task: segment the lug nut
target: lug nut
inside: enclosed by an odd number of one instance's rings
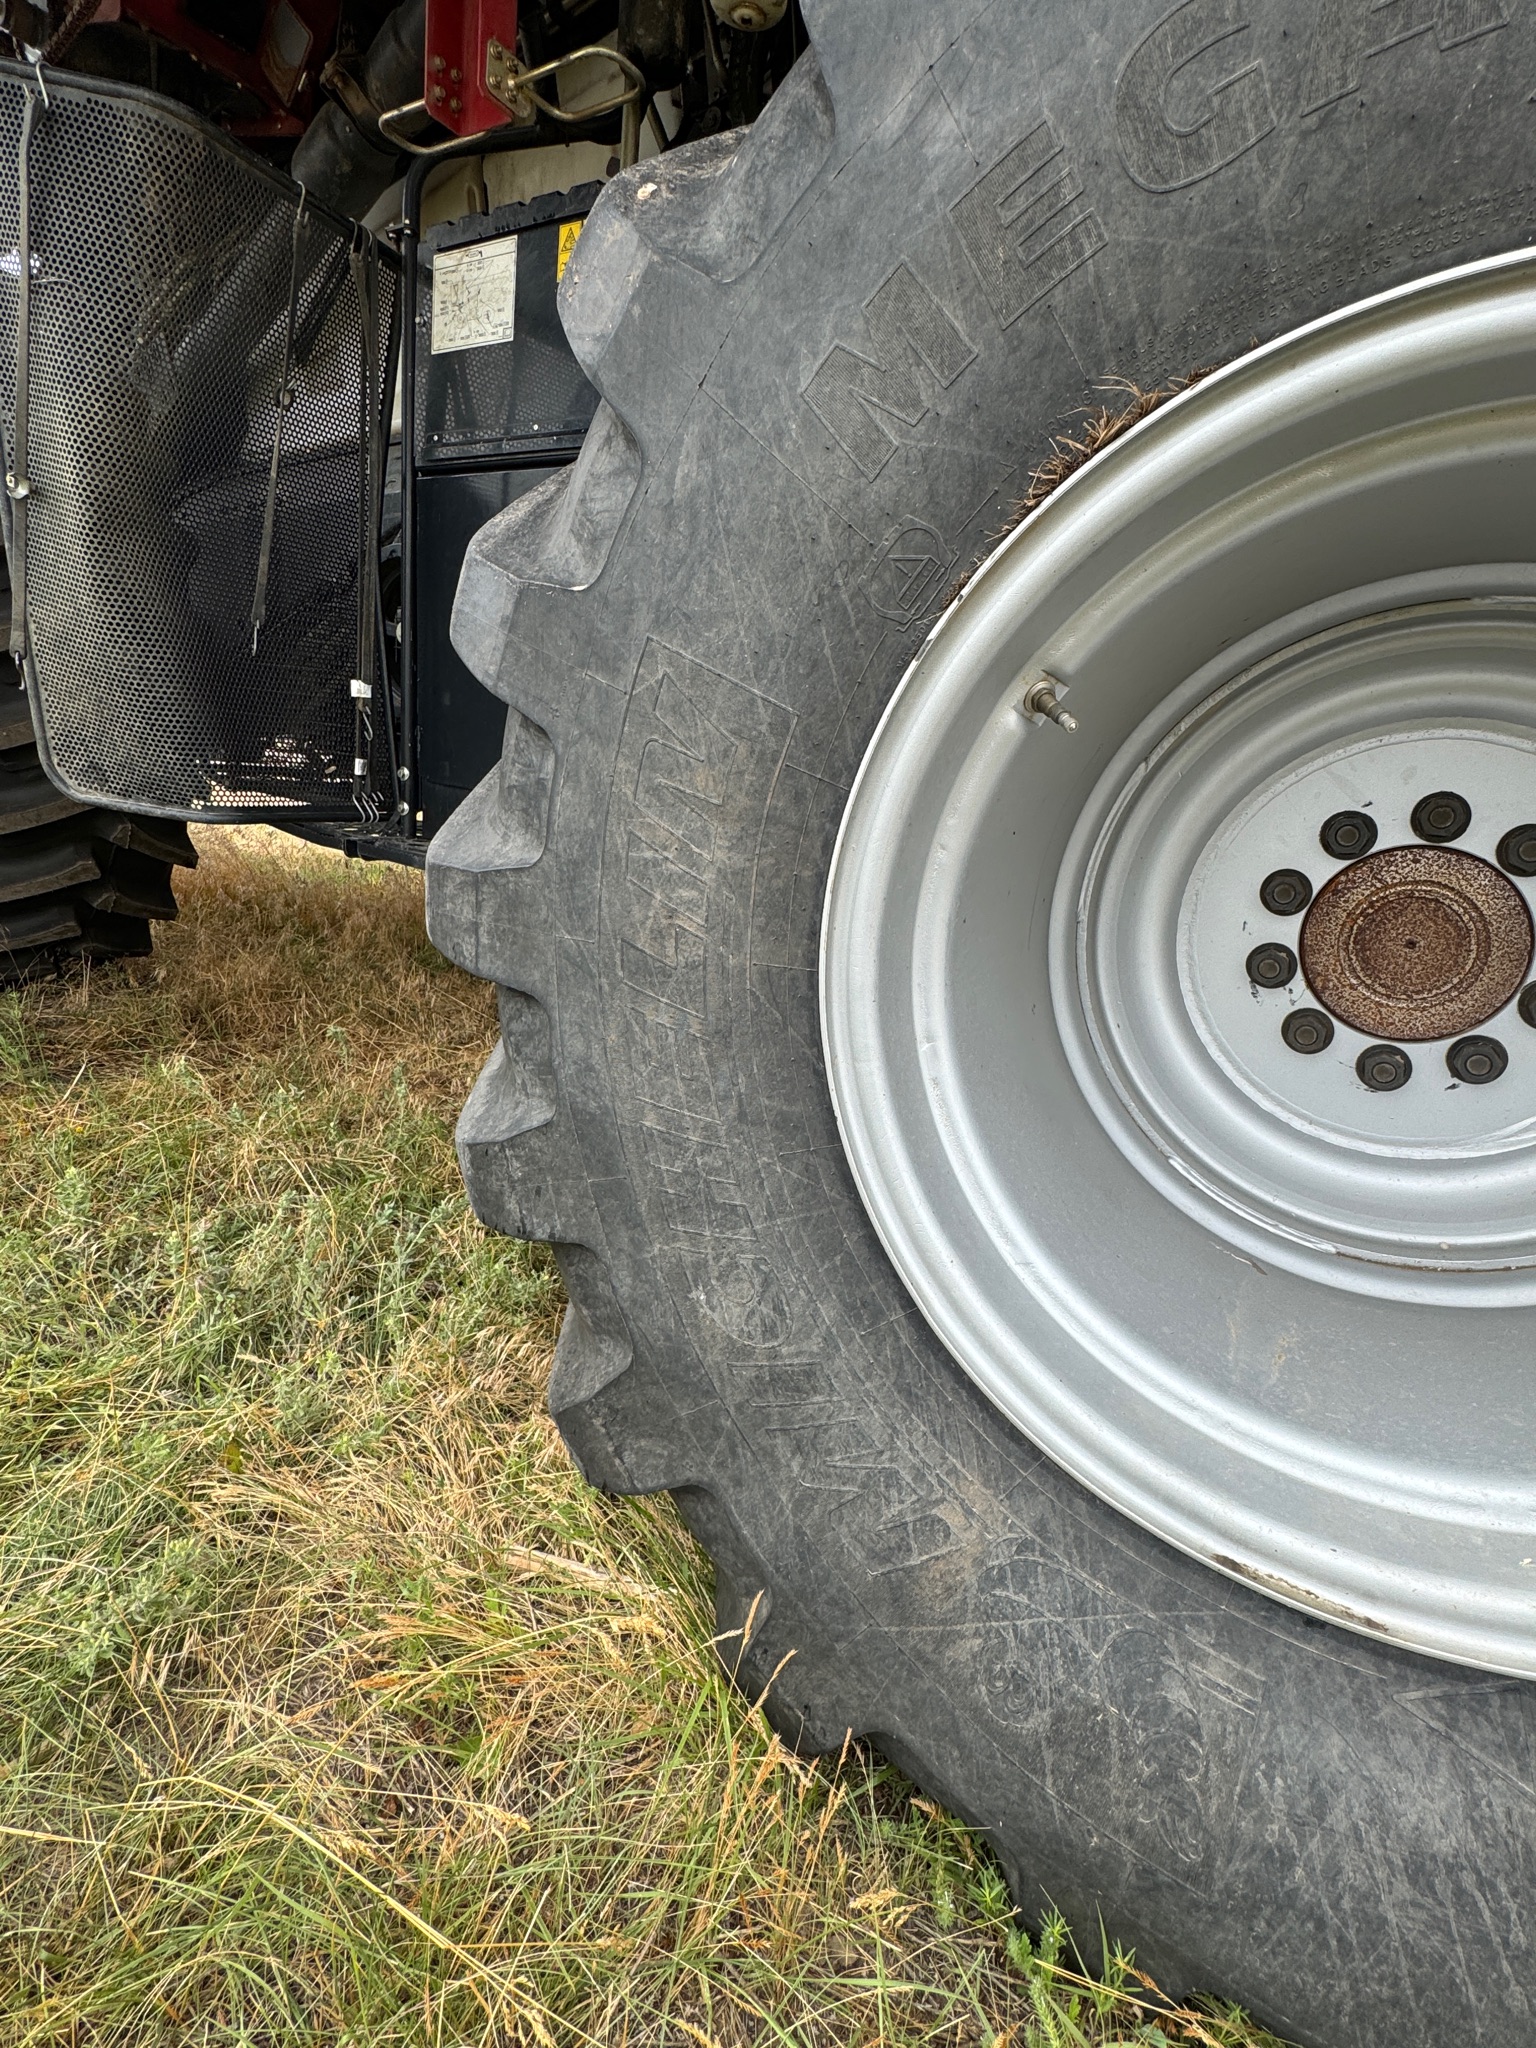
[[[1312,886],[1307,876],[1296,869],[1278,869],[1264,879],[1259,889],[1260,901],[1265,909],[1278,916],[1290,916],[1298,914],[1306,908],[1312,897]]]
[[[1352,860],[1370,852],[1379,834],[1376,822],[1368,814],[1357,811],[1341,811],[1330,816],[1322,826],[1319,837],[1323,850],[1335,859]]]
[[[1530,983],[1521,991],[1517,1005],[1519,1014],[1523,1022],[1532,1028],[1536,1028],[1536,983]]]
[[[1374,1092],[1391,1092],[1402,1087],[1411,1076],[1412,1064],[1407,1054],[1400,1048],[1379,1043],[1366,1048],[1356,1060],[1356,1073],[1366,1087]]]
[[[1267,989],[1276,989],[1287,985],[1297,973],[1297,958],[1289,947],[1273,942],[1267,942],[1253,949],[1247,957],[1246,968],[1249,978],[1255,985]]]
[[[1498,1079],[1507,1069],[1508,1057],[1505,1049],[1499,1041],[1490,1037],[1476,1035],[1460,1038],[1446,1052],[1446,1065],[1455,1079],[1473,1085],[1482,1085]]]
[[[1288,1014],[1282,1023],[1281,1034],[1284,1043],[1293,1051],[1303,1054],[1321,1053],[1332,1041],[1335,1032],[1332,1020],[1323,1012],[1312,1009],[1299,1009]]]
[[[1524,878],[1536,876],[1536,824],[1524,824],[1516,827],[1505,833],[1498,843],[1496,855],[1499,865],[1512,875]]]
[[[1462,836],[1471,824],[1471,807],[1459,794],[1449,791],[1438,791],[1425,796],[1414,807],[1410,821],[1412,830],[1418,838],[1432,844],[1448,843]]]

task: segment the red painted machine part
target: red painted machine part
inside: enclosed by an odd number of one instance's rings
[[[517,0],[427,0],[423,99],[432,117],[457,136],[471,136],[504,125],[509,117],[506,109],[485,90],[486,44],[493,38],[509,51],[516,50]]]
[[[315,102],[315,81],[334,44],[341,0],[270,0],[255,51],[245,49],[189,19],[180,0],[123,0],[122,12],[162,40],[180,48],[220,76],[252,92],[266,110],[263,115],[229,121],[232,132],[253,138],[297,136],[303,132]]]

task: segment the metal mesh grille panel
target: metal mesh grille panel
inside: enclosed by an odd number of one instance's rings
[[[30,483],[26,525],[28,649],[55,773],[75,794],[189,817],[353,814],[358,606],[372,603],[369,462],[378,456],[365,405],[365,337],[372,333],[378,392],[387,373],[395,268],[350,225],[307,205],[295,238],[299,189],[190,116],[119,90],[52,77],[31,138]],[[0,65],[0,416],[13,466],[18,299],[18,154],[27,72]],[[253,614],[285,364],[291,396],[283,420],[263,623],[253,652]],[[364,292],[372,289],[377,317],[364,320]]]

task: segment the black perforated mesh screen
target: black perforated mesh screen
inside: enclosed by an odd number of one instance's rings
[[[387,254],[349,225],[307,204],[295,237],[299,189],[187,114],[123,90],[50,75],[30,143],[30,415],[26,541],[28,649],[55,773],[76,794],[189,817],[354,814],[359,605],[372,606],[369,463],[380,453],[366,398],[384,392],[397,273]],[[0,65],[0,423],[13,467],[18,297],[18,149],[28,72]],[[285,364],[289,373],[263,605],[257,591]],[[363,782],[384,786],[381,719]],[[265,612],[253,652],[253,610]]]

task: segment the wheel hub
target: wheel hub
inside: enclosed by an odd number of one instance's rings
[[[1155,734],[1133,733],[1085,801],[1055,884],[1052,986],[1057,1023],[1081,1093],[1121,1152],[1175,1204],[1252,1255],[1323,1283],[1405,1300],[1481,1300],[1489,1289],[1536,1305],[1536,1040],[1516,1004],[1532,957],[1531,882],[1501,872],[1496,853],[1508,819],[1528,811],[1536,778],[1536,606],[1409,606],[1307,635],[1223,684]],[[1459,847],[1411,843],[1418,800],[1448,768],[1477,799]],[[1375,825],[1381,843],[1329,876],[1321,826],[1345,809]],[[1480,1027],[1498,1044],[1499,1073],[1460,1068],[1450,1055]]]
[[[1464,1034],[1489,1020],[1517,994],[1531,964],[1532,920],[1518,889],[1492,866],[1473,855],[1443,847],[1401,846],[1368,855],[1333,878],[1315,898],[1302,926],[1299,955],[1308,985],[1323,1005],[1354,1030],[1378,1038],[1419,1042]]]

